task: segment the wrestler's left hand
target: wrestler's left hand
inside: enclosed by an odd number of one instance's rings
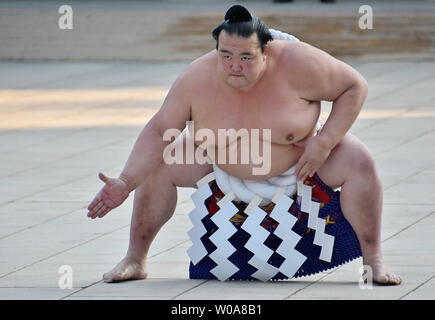
[[[317,135],[318,136],[313,136],[307,139],[305,145],[305,149],[299,160],[296,165],[295,172],[296,177],[297,175],[297,181],[304,181],[308,176],[312,177],[317,170],[321,167],[328,157],[331,151],[331,148],[321,136]]]

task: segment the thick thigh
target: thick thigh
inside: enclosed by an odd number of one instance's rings
[[[374,160],[369,150],[365,144],[361,142],[358,138],[348,132],[342,140],[331,152],[324,164],[317,170],[317,174],[324,183],[333,188],[342,187],[346,180],[351,178],[354,174],[360,174],[366,170],[374,170]]]
[[[203,164],[198,164],[195,159],[194,164],[185,164],[186,160],[183,164],[168,164],[164,162],[162,164],[158,171],[157,175],[162,179],[165,178],[169,180],[173,185],[180,187],[196,187],[196,182],[203,177],[209,173],[213,171],[212,165],[207,163]],[[186,158],[187,145],[194,145],[194,151],[197,151],[197,146],[193,144],[193,137],[186,133],[184,130],[182,134],[172,143],[174,147],[183,146],[184,157],[182,158],[185,160]]]

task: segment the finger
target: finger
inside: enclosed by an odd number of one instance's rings
[[[87,215],[93,218],[104,204],[103,205],[103,201],[101,201],[89,212],[91,213]]]
[[[93,212],[97,212],[104,204],[102,200],[95,206],[95,207],[93,211]]]
[[[104,211],[105,207],[104,206],[102,207],[96,211],[96,212],[92,214],[91,218],[94,219],[98,217],[98,215]]]
[[[103,213],[107,208],[108,207],[103,206],[103,207],[99,209],[99,210],[96,214],[95,216],[96,218],[100,216],[99,215]]]
[[[304,163],[304,165],[299,172],[299,174],[297,176],[297,181],[303,181],[306,179],[304,178],[308,171],[309,165],[307,162],[305,165]]]
[[[297,163],[295,168],[295,172],[294,174],[298,177],[299,177],[301,169],[302,169],[305,163],[305,161],[301,156],[301,158]]]
[[[98,175],[101,180],[105,183],[107,183],[109,180],[110,179],[106,176],[101,172],[100,171],[99,175]]]
[[[111,211],[111,208],[107,208],[103,213],[99,215],[99,218],[101,218],[105,216],[105,215]]]
[[[311,166],[308,162],[301,171],[300,175],[301,179],[301,180],[298,181],[302,181],[302,182],[306,180],[306,179],[309,174],[313,169],[312,164]]]
[[[95,218],[97,218],[100,214],[104,212],[104,209],[105,211],[107,207],[104,205],[95,213]]]
[[[93,207],[95,207],[101,199],[100,195],[97,195],[92,201],[89,205],[88,208],[89,211],[91,211]]]
[[[309,176],[312,178],[317,170],[316,168],[313,168],[310,172]]]
[[[90,217],[96,213],[96,211],[98,211],[102,204],[102,202],[100,202],[98,203],[91,208],[88,213],[89,218]]]

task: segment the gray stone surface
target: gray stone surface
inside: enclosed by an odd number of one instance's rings
[[[0,102],[0,139],[5,151],[0,154],[2,166],[0,173],[0,297],[6,299],[130,299],[306,299],[433,299],[433,283],[435,258],[433,233],[435,205],[434,199],[435,159],[431,151],[435,141],[435,91],[435,64],[430,62],[369,62],[365,63],[355,62],[354,66],[368,79],[372,93],[351,131],[367,144],[374,156],[384,184],[383,248],[385,258],[391,269],[403,276],[405,282],[399,287],[375,287],[371,290],[362,290],[358,287],[360,259],[341,267],[315,276],[282,282],[228,282],[188,280],[188,259],[186,250],[190,245],[186,231],[191,227],[187,214],[194,207],[189,198],[194,189],[180,188],[177,208],[174,216],[161,230],[151,248],[149,259],[149,280],[105,285],[100,277],[121,259],[127,249],[132,199],[101,220],[87,220],[85,208],[100,186],[97,175],[100,170],[112,175],[119,173],[141,128],[157,109],[170,85],[186,64],[136,64],[134,68],[127,64],[56,64],[44,63],[26,64],[28,77],[21,63],[1,63],[2,98]],[[59,269],[61,265],[70,265],[74,272],[73,289],[58,289]],[[147,74],[156,74],[160,68],[161,72],[155,86]],[[20,76],[9,85],[7,79],[9,72]],[[44,77],[33,76],[33,70],[43,70]],[[323,111],[326,117],[331,104],[325,103]],[[104,74],[115,67],[118,72]],[[419,89],[412,94],[412,87]]]
[[[365,76],[369,83],[369,96],[359,118],[350,130],[371,149],[383,182],[384,200],[382,239],[385,259],[390,268],[404,278],[400,287],[375,287],[371,290],[361,290],[358,285],[361,259],[315,276],[279,282],[229,282],[188,280],[188,259],[186,251],[190,244],[187,233],[191,226],[187,214],[194,208],[190,198],[193,188],[178,188],[178,204],[173,218],[164,226],[151,247],[148,260],[149,279],[116,284],[101,283],[102,274],[112,268],[124,255],[127,249],[132,205],[132,196],[122,206],[101,220],[89,220],[86,216],[86,207],[102,184],[97,177],[99,171],[115,176],[121,171],[136,138],[142,127],[159,108],[172,82],[186,66],[187,62],[156,63],[111,61],[102,63],[82,62],[0,62],[0,299],[285,299],[435,299],[435,262],[433,229],[435,225],[435,154],[432,149],[435,144],[435,61],[422,61],[418,55],[410,59],[390,61],[372,59],[366,60],[347,58],[348,62]],[[23,59],[26,52],[4,46],[5,32],[1,25],[9,11],[30,8],[47,12],[55,2],[5,2],[0,2],[0,60],[8,51]],[[147,6],[155,12],[178,8],[180,15],[186,14],[195,4],[168,2],[128,2],[125,7],[112,3],[112,11],[126,12]],[[421,1],[421,8],[408,1],[398,1],[391,11],[412,10],[421,12],[431,10],[433,1]],[[59,289],[59,267],[70,265],[73,271],[73,289]],[[214,4],[199,0],[197,9],[205,14],[226,8],[229,2]],[[100,3],[79,2],[79,9],[104,10]],[[291,8],[300,13],[318,5],[308,2]],[[252,1],[253,6],[273,14],[274,6],[266,10],[263,1]],[[350,2],[341,7],[328,7],[345,13],[352,8]],[[327,117],[332,104],[323,102],[323,117]],[[154,50],[162,52],[170,49],[170,44],[157,46]],[[113,46],[130,45],[122,42],[112,42]],[[41,57],[48,57],[46,52],[40,51]],[[196,53],[190,50],[185,59]],[[51,47],[52,53],[60,53]]]

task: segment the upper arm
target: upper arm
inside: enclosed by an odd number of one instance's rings
[[[181,132],[186,125],[186,121],[190,120],[191,114],[191,99],[190,94],[191,90],[189,88],[191,82],[189,78],[188,71],[184,71],[176,80],[170,89],[161,107],[158,111],[152,118],[148,124],[158,131],[161,137],[167,129],[177,129]]]
[[[355,86],[367,87],[366,81],[357,71],[347,64],[335,58],[323,51],[303,42],[292,43],[292,48],[285,53],[287,68],[292,82],[301,94],[301,98],[312,101],[333,101],[339,97],[342,93]]]

